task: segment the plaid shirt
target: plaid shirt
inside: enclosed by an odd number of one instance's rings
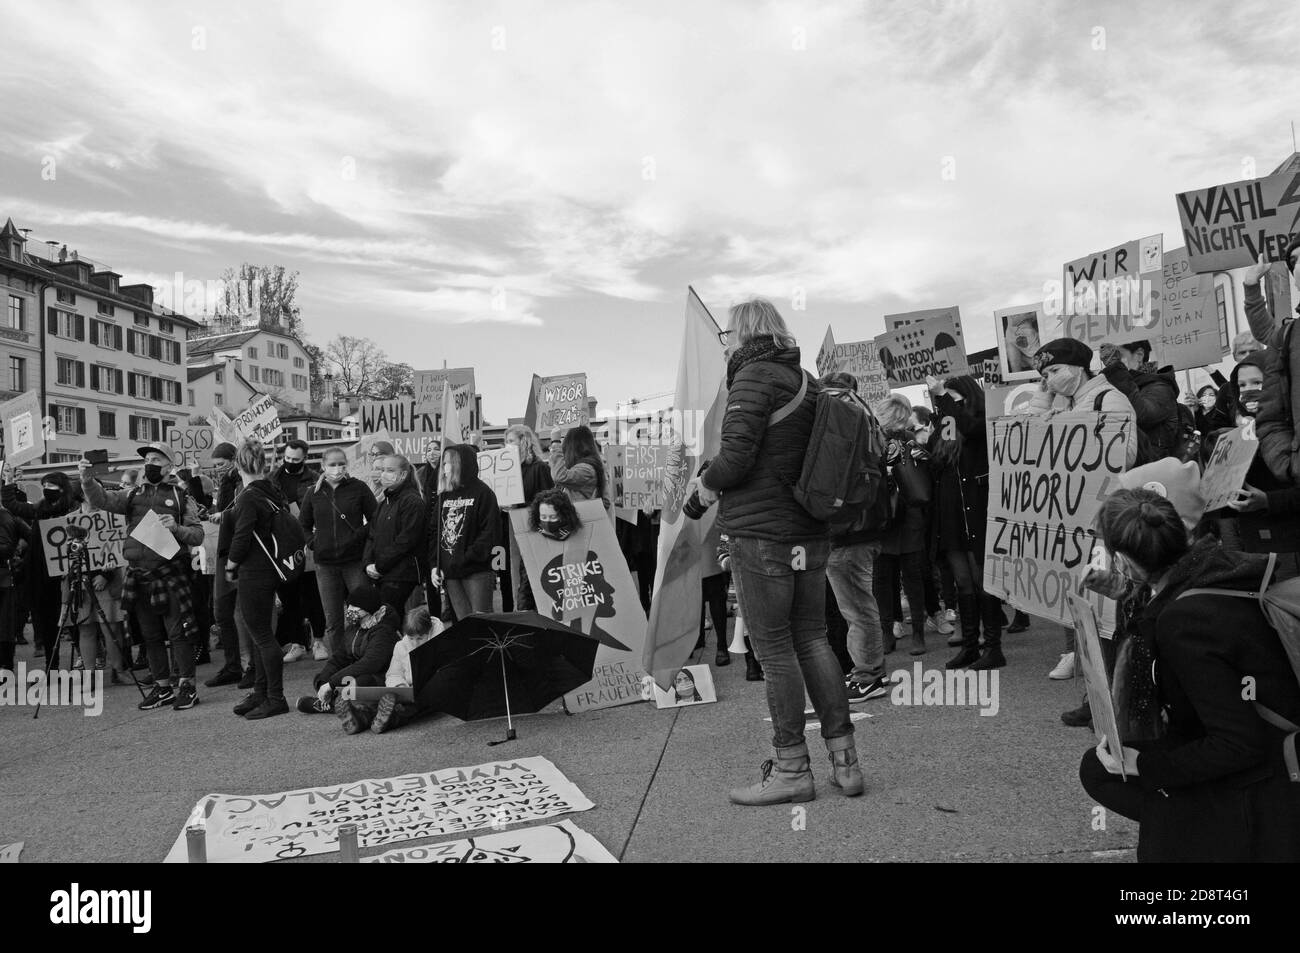
[[[144,596],[150,608],[159,614],[166,614],[174,599],[176,609],[180,615],[183,632],[188,639],[197,639],[198,633],[193,610],[191,580],[183,565],[173,560],[154,570],[144,571],[132,568],[127,571],[123,587],[121,601],[123,612],[129,613],[137,598]]]

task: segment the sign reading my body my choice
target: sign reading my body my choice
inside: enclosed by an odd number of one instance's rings
[[[956,326],[951,315],[945,314],[914,324],[904,326],[879,336],[875,340],[877,355],[884,368],[887,382],[894,386],[924,383],[927,376],[947,378],[969,374],[969,369],[964,349],[958,337]]]

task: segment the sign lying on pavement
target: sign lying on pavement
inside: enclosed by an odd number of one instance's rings
[[[556,863],[619,863],[598,840],[566,819],[558,823],[438,844],[398,849],[361,860],[365,863]]]

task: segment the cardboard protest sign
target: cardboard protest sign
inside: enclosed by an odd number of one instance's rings
[[[0,416],[4,421],[4,441],[5,463],[14,466],[38,459],[46,452],[41,409],[37,393],[33,389],[0,405]]]
[[[1077,338],[1096,350],[1101,343],[1123,344],[1129,341],[1146,338],[1152,321],[1149,311],[1160,300],[1163,260],[1163,235],[1152,235],[1069,261],[1063,267],[1061,322],[1062,336]]]
[[[884,368],[887,382],[892,386],[923,384],[927,375],[942,378],[959,376],[969,373],[965,352],[958,338],[952,316],[942,315],[920,323],[907,326],[882,334],[875,339],[879,359]]]
[[[962,325],[959,307],[955,305],[948,307],[925,309],[904,313],[888,314],[884,316],[884,324],[887,331],[891,331],[925,322],[937,318],[950,318],[955,328],[955,335],[960,342],[962,338]]]
[[[474,395],[466,388],[445,384],[443,399],[438,421],[444,447],[452,445],[474,443],[473,415]]]
[[[877,345],[874,340],[862,341],[835,345],[833,356],[833,362],[837,371],[850,373],[856,379],[858,395],[869,404],[873,404],[890,395],[890,389],[883,364],[879,357]]]
[[[569,821],[555,823],[438,844],[397,849],[373,857],[361,858],[364,863],[618,863],[617,859],[594,837]]]
[[[165,443],[178,469],[188,467],[195,470],[212,464],[212,452],[216,443],[214,427],[206,426],[187,425],[168,429],[165,436]]]
[[[164,527],[158,514],[150,509],[129,534],[131,538],[135,539],[166,560],[170,560],[179,552],[180,546],[170,530]]]
[[[1041,379],[1034,361],[1035,354],[1043,344],[1061,336],[1059,319],[1047,316],[1043,302],[1037,302],[994,310],[994,317],[1000,373],[1003,382],[1016,382]]]
[[[524,504],[524,495],[522,483],[522,468],[518,448],[510,444],[500,449],[478,452],[477,459],[480,479],[494,490],[498,505],[502,507],[520,505]]]
[[[393,400],[373,401],[363,401],[361,405],[360,433],[364,436],[381,433],[387,433],[387,441],[393,444],[394,452],[417,464],[423,460],[427,446],[431,443],[437,444],[440,437],[437,421],[438,411],[424,408],[414,398],[398,398]]]
[[[381,430],[375,433],[364,435],[359,441],[348,448],[347,469],[348,475],[366,482],[371,482],[375,475],[371,451],[375,444],[381,442],[392,442],[387,430]]]
[[[0,845],[0,863],[19,863],[21,853],[24,847],[25,842],[20,841],[12,844]]]
[[[533,397],[536,425],[533,429],[545,439],[557,427],[565,429],[590,424],[586,373],[543,378],[534,376]]]
[[[218,569],[217,547],[220,525],[205,521],[202,524],[205,534],[203,545],[193,547],[191,555],[192,559],[191,566],[193,571],[206,575],[215,575]],[[310,549],[307,549],[308,565],[306,571],[312,571],[312,554]]]
[[[569,712],[585,711],[642,701],[642,657],[646,635],[646,617],[629,569],[618,544],[613,524],[599,499],[574,503],[581,524],[564,540],[552,539],[528,528],[528,511],[519,508],[510,512],[515,542],[520,548],[539,614],[568,625],[576,622],[583,633],[593,634],[599,629],[626,648],[620,650],[602,642],[597,651],[592,681],[563,697]]]
[[[1125,469],[1128,440],[1134,439],[1131,415],[1074,411],[1048,417],[1025,416],[990,419],[987,423],[990,454],[990,478],[984,570],[984,591],[1003,598],[1032,615],[1069,625],[1068,596],[1080,592],[1080,572],[1092,555],[1095,542],[1094,522],[1105,496],[1119,485],[1112,479]],[[1102,596],[1083,591],[1102,618]]]
[[[1206,464],[1201,480],[1201,492],[1206,501],[1205,512],[1209,513],[1228,504],[1242,487],[1259,446],[1253,418],[1239,429],[1228,431],[1220,436]]]
[[[1288,171],[1260,179],[1251,179],[1177,194],[1176,204],[1192,269],[1198,273],[1224,271],[1255,264],[1262,253],[1268,262],[1285,262],[1291,243],[1300,239],[1300,171]]]
[[[610,486],[614,506],[635,512],[644,507],[651,509],[661,509],[664,502],[664,474],[668,456],[668,447],[626,444],[606,446],[606,457],[611,475]]]
[[[86,557],[86,569],[90,571],[114,569],[126,565],[121,552],[127,533],[127,520],[125,516],[104,511],[85,513],[78,511],[64,516],[39,521],[37,525],[48,576],[54,577],[66,575],[71,563],[70,545],[74,538],[72,526],[85,531]]]
[[[283,432],[274,400],[268,395],[259,394],[250,400],[249,406],[233,417],[228,415],[220,408],[214,406],[212,416],[214,427],[223,440],[237,445],[244,440],[255,440],[267,445],[272,444]]]
[[[1079,595],[1071,595],[1068,600],[1071,619],[1076,635],[1078,666],[1083,675],[1095,733],[1099,740],[1106,738],[1108,750],[1122,763],[1122,739],[1119,732],[1117,717],[1101,651],[1098,623],[1092,605]]]
[[[647,685],[653,690],[657,709],[674,708],[716,702],[717,698],[710,667],[706,665],[684,666],[674,675],[670,689],[666,691],[660,688],[651,680],[647,680]]]
[[[547,759],[539,756],[381,779],[371,779],[266,795],[208,795],[196,804],[189,826],[200,824],[206,828],[207,862],[264,862],[338,851],[337,827],[345,822],[358,825],[358,847],[374,847],[425,837],[455,834],[588,810],[595,806]],[[164,860],[169,863],[188,862],[184,828]]]
[[[815,365],[819,377],[830,373],[840,370],[835,360],[835,344],[832,329],[829,325],[816,358]]]
[[[1193,269],[1186,248],[1179,248],[1165,253],[1159,288],[1159,297],[1150,307],[1148,338],[1152,346],[1151,360],[1159,367],[1170,365],[1177,370],[1217,364],[1222,358],[1214,274],[1197,274]]]
[[[465,368],[448,368],[428,370],[415,370],[414,375],[414,398],[418,407],[428,413],[440,412],[443,398],[443,386],[449,382],[455,387],[464,388],[472,395],[477,393],[474,367]],[[480,429],[476,419],[472,429]]]

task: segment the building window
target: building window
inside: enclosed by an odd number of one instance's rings
[[[195,389],[187,389],[188,403],[188,407],[195,407]]]
[[[61,311],[51,308],[49,312],[48,331],[51,335],[71,340],[85,341],[85,319],[82,315]]]
[[[309,389],[309,379],[304,375],[294,374],[292,377],[292,387],[295,389],[304,391]]]
[[[169,334],[173,333],[174,324],[170,319],[158,318],[158,328],[161,333]]]
[[[269,368],[264,368],[262,375],[262,382],[272,386],[283,386],[284,382],[284,375],[281,371]]]
[[[223,374],[222,370],[217,370],[215,373],[215,378],[217,383],[219,384],[223,383]]]
[[[135,441],[157,441],[161,439],[159,419],[145,416],[130,415],[128,419],[129,428],[129,439]]]
[[[305,367],[305,362],[303,358],[299,357],[293,357],[293,366],[300,369]]]
[[[97,301],[97,312],[102,315],[113,316],[114,314],[114,307],[111,302],[101,301]]]
[[[247,355],[250,360],[254,360],[258,358],[257,348],[250,346],[247,350]]]
[[[123,374],[121,370],[106,366],[92,365],[90,371],[91,389],[100,392],[121,394],[123,390]]]
[[[84,363],[69,358],[57,357],[57,381],[59,385],[64,386],[85,387],[85,367]]]
[[[26,359],[18,357],[10,357],[11,390],[21,392],[25,392],[27,388],[26,384],[27,380],[26,373]]]
[[[57,432],[61,434],[85,434],[85,412],[84,408],[50,404],[51,415],[55,418]]]
[[[56,291],[56,300],[60,303],[66,303],[71,305],[75,305],[75,293],[68,289],[58,288]]]
[[[259,368],[254,365],[250,365],[250,381],[254,383],[260,383],[259,376]]]
[[[137,313],[134,316],[134,324],[137,326],[147,328],[150,326],[150,320],[148,315]]]
[[[113,411],[99,411],[99,436],[107,438],[117,438],[116,423],[116,416]]]
[[[9,327],[21,331],[26,331],[24,301],[21,297],[13,295],[9,295],[8,300],[8,315]]]
[[[1222,284],[1218,284],[1215,289],[1216,307],[1219,322],[1221,350],[1226,354],[1229,350],[1231,345],[1228,326],[1225,289]]]

